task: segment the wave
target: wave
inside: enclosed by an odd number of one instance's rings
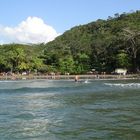
[[[126,84],[122,83],[104,83],[104,85],[105,85],[113,87],[115,86],[116,87],[136,87],[140,88],[140,83],[124,83]]]
[[[66,93],[75,91],[79,91],[80,89],[76,87],[46,87],[44,88],[40,87],[42,88],[35,87],[37,88],[33,87],[20,87],[22,88],[8,89],[0,89],[0,94],[3,93],[11,93],[9,94],[14,93],[42,93],[46,92],[59,93]]]
[[[19,114],[18,114],[13,117],[15,118],[22,119],[26,119],[27,120],[31,119],[31,120],[35,118],[35,115],[32,113],[26,112],[28,113],[24,112]]]
[[[56,91],[59,89],[57,88],[52,87],[46,88],[39,88],[25,87],[20,87],[22,88],[10,89],[0,89],[0,93],[28,93],[26,92],[30,93],[34,93],[35,91],[35,93],[39,92],[52,91]]]
[[[20,82],[18,80],[0,80],[0,83],[11,83]]]

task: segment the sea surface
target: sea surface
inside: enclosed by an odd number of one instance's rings
[[[78,82],[74,82],[73,80],[18,80],[0,81],[0,140],[68,140],[140,140],[140,80],[89,80],[86,82],[82,81]]]

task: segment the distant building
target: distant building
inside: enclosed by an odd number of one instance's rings
[[[126,75],[127,71],[127,69],[120,68],[116,68],[118,69],[115,69],[115,73],[122,75]]]

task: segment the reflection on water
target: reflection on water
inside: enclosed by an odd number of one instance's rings
[[[34,140],[40,140],[44,139],[51,140],[75,140],[108,139],[140,139],[140,115],[139,111],[140,107],[140,94],[139,92],[140,88],[139,81],[129,80],[131,81],[115,81],[106,81],[102,80],[90,81],[87,83],[82,82],[76,83],[70,80],[55,81],[51,80],[30,80],[24,81],[1,81],[0,84],[0,139],[5,140],[25,139]]]

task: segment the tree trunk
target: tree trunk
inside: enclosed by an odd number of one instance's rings
[[[135,56],[132,61],[133,61],[133,65],[132,70],[135,74],[137,71],[137,70],[136,66],[137,68],[136,60]]]

